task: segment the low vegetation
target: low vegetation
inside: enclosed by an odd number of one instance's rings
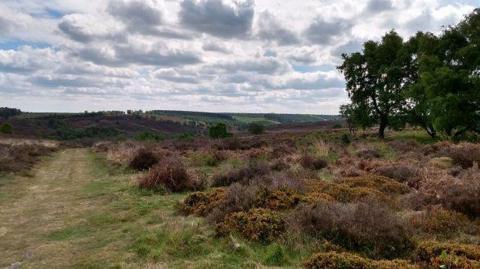
[[[40,157],[45,156],[55,151],[58,148],[54,145],[51,145],[47,143],[44,144],[40,142],[36,143],[13,143],[16,141],[7,141],[4,143],[0,140],[0,173],[12,172],[19,173],[17,172],[27,173],[40,158]]]
[[[187,193],[184,199],[175,207],[178,215],[204,218],[203,223],[211,228],[215,237],[221,240],[244,240],[250,244],[257,244],[273,257],[262,259],[261,264],[283,266],[303,264],[307,268],[439,268],[477,268],[478,258],[460,251],[475,251],[474,243],[479,242],[478,209],[478,161],[474,150],[478,144],[466,143],[436,142],[418,134],[404,138],[404,133],[391,133],[392,139],[388,141],[376,140],[370,132],[350,137],[350,142],[345,144],[343,131],[323,131],[292,134],[249,136],[210,140],[198,138],[180,143],[166,140],[149,146],[148,150],[159,158],[156,164],[138,177],[138,188],[153,191],[162,197],[176,192]],[[110,144],[98,150],[125,167],[144,144],[128,142]],[[436,160],[449,158],[451,165],[439,165]]]

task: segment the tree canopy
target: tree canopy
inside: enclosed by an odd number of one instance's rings
[[[388,32],[380,42],[370,41],[364,43],[362,52],[342,55],[343,64],[338,67],[345,77],[347,84],[346,89],[351,100],[351,104],[342,107],[341,112],[349,124],[366,127],[376,124],[379,128],[378,136],[384,138],[386,128],[400,128],[408,124],[422,127],[433,137],[439,132],[451,138],[458,138],[469,132],[480,133],[480,9],[477,9],[458,24],[447,28],[439,35],[420,32],[405,42],[395,31]]]

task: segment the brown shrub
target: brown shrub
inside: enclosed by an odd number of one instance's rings
[[[411,165],[403,164],[393,164],[376,168],[373,172],[376,174],[391,178],[396,180],[400,182],[407,182],[409,185],[414,184],[419,181],[418,173],[418,169]]]
[[[479,164],[480,160],[480,145],[471,143],[462,143],[460,144],[450,146],[439,151],[441,155],[449,157],[453,159],[454,164],[462,166],[464,169],[472,167],[475,163]]]
[[[381,156],[381,155],[377,150],[373,149],[363,149],[357,152],[357,156],[364,159],[371,159],[380,158]]]
[[[462,213],[474,218],[480,216],[480,181],[479,174],[475,172],[469,172],[462,175],[461,178],[455,178],[441,173],[438,178],[427,178],[418,191],[412,198],[414,200],[410,203],[422,206],[431,205],[441,205],[446,208]],[[475,166],[470,170],[475,171]]]
[[[282,159],[278,159],[278,160],[273,161],[270,167],[271,167],[271,169],[275,171],[279,171],[288,170],[290,168],[290,164],[286,162],[286,161]]]
[[[419,245],[414,254],[413,259],[417,262],[424,264],[426,268],[442,268],[439,266],[444,265],[444,268],[480,268],[480,246],[476,245],[472,245],[452,243],[440,243],[432,241],[426,241],[428,242],[423,242]]]
[[[395,141],[391,141],[388,143],[390,147],[391,147],[395,150],[404,153],[412,151],[416,151],[420,146],[420,144],[414,140],[393,140]]]
[[[329,240],[347,249],[360,252],[372,258],[385,258],[390,259],[404,256],[413,250],[414,244],[411,238],[411,233],[404,221],[386,207],[374,202],[354,204],[346,204],[331,202],[320,202],[313,206],[305,206],[298,208],[292,216],[289,222],[292,230],[302,232]]]
[[[419,231],[426,234],[430,236],[434,235],[440,238],[450,238],[454,236],[460,232],[465,232],[470,233],[475,231],[474,227],[466,216],[460,213],[439,208],[431,208],[426,211],[419,214],[414,215],[410,220],[412,226]]]
[[[235,212],[244,211],[248,211],[256,205],[257,201],[257,195],[258,187],[253,185],[242,185],[238,183],[234,183],[226,189],[224,197],[222,201],[211,210],[207,217],[208,217],[209,222],[217,224],[223,222],[226,216],[231,213]]]
[[[265,163],[251,160],[246,166],[242,168],[234,169],[230,170],[225,173],[214,175],[212,179],[212,185],[215,187],[229,186],[230,185],[237,182],[247,183],[252,179],[266,175],[271,171],[269,166]]]
[[[150,151],[145,149],[140,149],[134,154],[130,162],[129,163],[129,167],[133,169],[138,171],[142,171],[147,170],[154,166],[159,161],[158,159],[153,152]]]
[[[11,145],[0,144],[0,172],[25,172],[31,168],[39,159],[39,157],[50,154],[56,150],[56,148],[44,146],[40,144]]]
[[[406,261],[400,260],[395,260],[391,261],[387,260],[373,260],[361,257],[354,254],[346,253],[329,252],[327,253],[322,253],[316,254],[304,263],[304,267],[310,269],[379,269],[409,269],[420,268],[410,264]]]
[[[179,192],[187,190],[194,190],[200,187],[200,182],[194,182],[184,166],[181,161],[173,159],[171,160],[167,160],[152,167],[147,174],[139,178],[138,183],[140,188],[145,189],[156,191],[160,191],[167,190],[173,192]]]
[[[452,143],[448,141],[442,141],[433,144],[425,145],[422,150],[422,151],[425,156],[430,155],[438,155],[438,153],[442,150],[443,150],[452,146]]]
[[[212,153],[212,155],[215,161],[218,163],[222,162],[228,159],[228,155],[225,151],[217,150],[213,150]]]
[[[320,170],[327,167],[328,165],[327,161],[321,158],[317,158],[310,155],[305,155],[301,158],[300,162],[303,168],[313,170]]]
[[[274,159],[278,158],[282,158],[286,156],[287,155],[293,154],[295,151],[294,145],[290,145],[287,143],[281,143],[279,144],[274,144],[272,148],[271,154],[270,154],[272,159],[273,157]]]
[[[285,231],[285,225],[281,216],[276,212],[266,209],[260,209],[257,208],[249,210],[248,212],[238,212],[228,215],[223,223],[217,227],[217,231],[221,234],[227,234],[233,231],[237,231],[250,240],[258,241],[264,243],[268,243],[274,240]]]
[[[387,177],[380,176],[374,175],[366,175],[359,177],[349,178],[338,180],[338,183],[347,185],[352,188],[359,188],[359,187],[375,189],[381,192],[388,194],[406,194],[411,190],[407,186],[398,182]]]

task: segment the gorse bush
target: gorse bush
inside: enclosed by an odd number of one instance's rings
[[[262,243],[270,243],[285,231],[285,225],[281,216],[276,212],[271,210],[255,208],[245,212],[239,212],[233,213],[227,216],[222,224],[219,225],[217,229],[221,235],[233,231],[237,231],[247,238],[254,241],[258,241]]]
[[[293,230],[306,233],[316,237],[324,238],[333,242],[347,249],[360,252],[372,258],[385,258],[389,259],[401,257],[408,255],[414,248],[411,231],[407,227],[405,222],[389,209],[375,202],[366,202],[355,204],[347,204],[323,201],[311,206],[305,206],[298,208],[291,218],[290,224]]]
[[[205,216],[210,213],[214,209],[220,207],[225,199],[225,189],[218,188],[211,191],[205,192],[195,192],[189,195],[183,202],[180,206],[182,213],[189,215],[191,214],[199,216]]]
[[[141,149],[134,153],[134,154],[130,162],[129,163],[129,167],[135,170],[140,171],[146,170],[150,168],[156,164],[159,160],[155,155],[154,153],[145,149]]]
[[[319,253],[310,258],[307,262],[304,263],[304,267],[308,269],[401,269],[413,269],[418,267],[410,264],[406,261],[396,260],[391,261],[389,260],[374,260],[368,259],[354,254],[346,253],[328,252],[326,253]]]
[[[425,242],[422,242],[418,247],[413,256],[413,260],[421,264],[426,268],[436,268],[471,269],[480,268],[480,247],[477,245],[473,245],[450,243],[441,243],[433,241],[429,241]]]

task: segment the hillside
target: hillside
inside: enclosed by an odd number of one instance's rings
[[[158,140],[164,138],[170,138],[188,134],[188,136],[205,134],[208,127],[218,123],[226,123],[233,132],[244,131],[250,122],[260,123],[274,130],[282,129],[282,126],[288,127],[292,125],[310,129],[314,126],[322,128],[326,126],[332,126],[341,120],[339,116],[308,115],[292,114],[258,114],[236,113],[215,113],[180,111],[163,111],[158,110],[149,112],[135,111],[123,112],[63,113],[22,113],[3,121],[11,125],[13,129],[12,135],[17,137],[44,138],[64,140],[92,139],[151,138]]]
[[[263,113],[214,113],[202,112],[180,111],[175,111],[155,110],[146,113],[151,115],[155,115],[159,117],[172,117],[184,122],[194,122],[198,124],[209,125],[216,123],[223,123],[241,129],[254,122],[263,124],[266,126],[275,126],[285,124],[300,124],[305,123],[328,122],[340,121],[342,117],[335,115],[324,115],[302,114],[285,114]]]

